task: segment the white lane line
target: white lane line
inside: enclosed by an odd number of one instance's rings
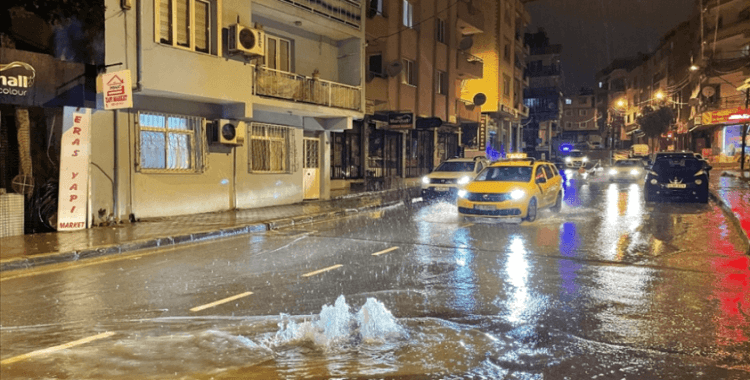
[[[13,363],[35,357],[53,353],[61,350],[70,348],[97,340],[106,338],[116,334],[113,332],[106,332],[103,333],[74,341],[60,345],[44,349],[35,351],[25,354],[9,358],[1,361],[0,365],[4,365]]]
[[[303,236],[312,234],[318,231],[308,231],[300,234],[289,236],[287,236],[291,239],[295,239]]]
[[[372,256],[377,256],[396,250],[400,248],[398,247],[392,247],[385,250],[377,252],[372,254]]]
[[[338,264],[332,266],[315,271],[307,273],[302,275],[302,277],[309,277],[315,275],[338,268],[343,266],[342,264]]]
[[[225,303],[230,302],[237,299],[248,296],[254,293],[250,292],[246,292],[237,295],[220,300],[211,303],[196,307],[190,309],[191,312],[194,312],[202,310],[216,306]]]

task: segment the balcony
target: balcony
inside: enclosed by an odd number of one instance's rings
[[[469,122],[479,122],[481,115],[481,107],[475,105],[470,101],[462,99],[457,99],[456,102],[457,112],[457,116],[460,121]]]
[[[520,106],[519,104],[518,112],[519,116],[523,118],[527,118],[529,115],[529,107],[528,107],[525,105],[521,104]]]
[[[361,6],[360,2],[355,0],[278,0],[293,5],[296,7],[342,23],[359,30],[362,25],[361,14],[362,16]]]
[[[750,38],[750,22],[747,20],[741,20],[734,23],[728,25],[724,25],[718,28],[718,32],[716,34],[716,41],[722,41],[729,38],[734,37],[743,38],[745,39]],[[712,38],[707,38],[707,42],[711,43],[714,39],[714,32],[716,28],[707,28],[706,35]]]
[[[484,29],[484,15],[475,2],[471,0],[469,1],[457,1],[457,11],[458,15],[457,26],[460,33],[464,35],[483,33]]]
[[[362,111],[361,98],[361,87],[347,85],[277,70],[261,66],[256,68],[256,74],[253,89],[253,95],[283,99],[299,102],[351,110]]]
[[[482,59],[462,51],[457,51],[457,76],[461,79],[481,79],[483,76],[483,63]]]

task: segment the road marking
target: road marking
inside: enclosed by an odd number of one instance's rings
[[[476,223],[466,223],[468,224],[459,225],[459,228],[464,228],[469,227],[474,225]]]
[[[314,231],[310,231],[304,232],[300,234],[289,236],[288,237],[292,239],[294,239],[317,232],[318,231],[312,230]]]
[[[309,277],[315,275],[338,268],[343,266],[342,264],[338,264],[332,266],[315,271],[307,273],[302,275],[302,277]]]
[[[230,302],[237,299],[248,296],[254,294],[251,292],[246,292],[237,295],[220,300],[211,303],[196,307],[190,309],[191,312],[194,312],[202,310],[216,306],[225,303]]]
[[[372,256],[377,256],[396,250],[400,248],[398,247],[394,247],[381,251],[377,252],[372,254]]]
[[[0,364],[3,365],[9,364],[28,359],[34,357],[52,353],[84,344],[97,340],[106,338],[116,334],[114,332],[107,332],[74,341],[60,345],[13,357],[1,361]]]

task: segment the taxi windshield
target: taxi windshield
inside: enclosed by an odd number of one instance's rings
[[[498,167],[490,167],[481,172],[475,181],[492,181],[515,182],[530,182],[532,171],[532,167],[508,166],[500,166]]]
[[[569,155],[571,157],[575,158],[579,158],[584,156],[584,153],[580,151],[571,151]]]
[[[638,166],[642,166],[642,162],[641,162],[634,160],[623,160],[621,161],[616,161],[614,165],[614,166],[619,167],[627,167]]]
[[[470,172],[474,170],[475,162],[444,162],[433,171],[440,172]]]

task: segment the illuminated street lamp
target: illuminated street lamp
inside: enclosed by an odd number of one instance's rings
[[[700,67],[694,64],[689,67],[689,70],[694,72],[699,70],[700,68]]]
[[[621,108],[625,107],[626,101],[622,99],[620,99],[616,101],[616,106]]]
[[[663,100],[665,96],[663,92],[660,90],[658,91],[657,91],[655,95],[656,99]]]

